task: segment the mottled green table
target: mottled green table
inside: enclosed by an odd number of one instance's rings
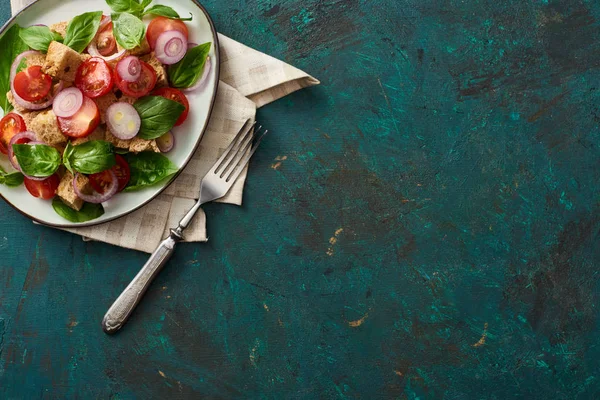
[[[212,204],[207,209],[211,242],[204,245],[184,245],[158,280],[125,330],[111,338],[102,333],[99,323],[108,306],[144,262],[146,255],[97,243],[85,243],[75,236],[34,225],[4,204],[0,204],[0,399],[107,399],[243,398],[302,399],[328,398],[471,399],[591,399],[600,397],[600,323],[598,315],[600,244],[600,4],[596,1],[356,0],[212,1],[205,2],[221,32],[309,71],[324,83],[259,110],[259,119],[273,131],[253,163],[243,208]],[[8,0],[1,0],[2,19],[9,17]]]

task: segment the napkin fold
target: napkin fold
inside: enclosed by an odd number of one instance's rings
[[[215,105],[206,131],[200,145],[189,163],[179,176],[162,194],[140,209],[117,220],[97,226],[64,230],[80,235],[86,240],[100,241],[123,247],[151,253],[193,205],[199,196],[201,180],[222,154],[246,120],[250,119],[254,122],[257,109],[300,89],[320,84],[318,80],[298,69],[275,58],[255,50],[219,33],[220,51],[220,78]],[[201,209],[185,233],[185,242],[201,242],[207,240],[205,214]],[[247,167],[227,195],[219,202],[241,205],[247,172]],[[10,0],[13,14],[32,2],[32,0]]]

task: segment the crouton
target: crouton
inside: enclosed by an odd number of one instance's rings
[[[31,123],[40,113],[40,111],[27,111],[18,113],[22,116],[27,128],[27,130],[32,131]]]
[[[84,201],[78,197],[74,190],[73,183],[74,177],[72,173],[67,171],[62,178],[56,193],[62,201],[68,206],[77,211],[79,211],[83,207]],[[82,174],[79,173],[76,184],[81,193],[89,194],[93,192],[88,178]]]
[[[26,56],[25,61],[26,59],[27,67],[36,66],[43,66],[45,62],[45,55],[40,53],[33,53],[33,54]]]
[[[135,137],[130,142],[129,151],[134,153],[138,153],[148,151],[160,152],[155,140],[148,140]]]
[[[101,118],[101,122],[104,123],[106,122],[105,117],[107,109],[113,104],[117,103],[119,101],[114,93],[110,92],[103,96],[94,99],[99,110]]]
[[[113,144],[117,149],[128,150],[130,146],[131,140],[124,140],[120,139],[113,135],[109,128],[106,128],[105,136],[105,140]]]
[[[41,112],[30,121],[28,128],[35,133],[37,138],[41,141],[50,145],[62,145],[67,142],[67,138],[61,131],[57,122],[57,118],[52,109],[48,109]]]
[[[120,89],[116,88],[114,92],[115,96],[119,102],[124,102],[128,103],[132,105],[138,100],[137,98],[128,96],[123,94],[123,93]]]
[[[67,26],[68,26],[68,22],[62,22],[54,24],[53,24],[49,26],[50,30],[59,34],[64,38],[66,36]]]
[[[76,146],[77,145],[85,143],[89,141],[101,140],[105,140],[105,129],[99,126],[88,136],[76,139],[72,141],[72,145]]]
[[[22,114],[27,112],[30,111],[22,107],[16,102],[14,97],[11,91],[9,90],[6,95],[8,102],[13,106],[14,110],[20,114]]]
[[[43,67],[43,71],[55,78],[69,82],[74,82],[77,70],[81,64],[87,57],[83,56],[70,48],[58,42],[54,41],[50,43],[47,54],[45,63]]]
[[[158,88],[165,87],[169,85],[167,72],[165,68],[161,62],[156,58],[154,52],[145,56],[141,57],[141,60],[149,64],[155,71],[157,75],[157,82],[155,87]]]
[[[127,50],[127,55],[131,55],[140,57],[148,54],[151,53],[151,49],[146,37],[144,36],[142,43],[138,46],[130,50]]]

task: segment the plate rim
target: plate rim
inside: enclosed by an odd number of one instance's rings
[[[189,0],[203,12],[209,23],[214,40],[214,45],[216,69],[216,78],[210,105],[205,123],[191,153],[185,160],[182,166],[178,171],[157,193],[147,200],[128,211],[117,216],[98,222],[91,221],[83,223],[53,224],[39,219],[20,209],[6,198],[0,192],[0,198],[21,214],[38,224],[49,227],[70,229],[92,227],[108,223],[127,216],[140,209],[154,200],[166,190],[177,178],[187,166],[195,154],[206,131],[211,117],[214,110],[220,79],[220,48],[218,34],[212,18],[204,6],[196,0]],[[35,0],[20,10],[14,15],[4,24],[0,28],[0,35],[2,35],[11,23],[19,16],[32,6],[42,0]]]

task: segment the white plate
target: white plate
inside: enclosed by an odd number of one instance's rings
[[[187,22],[190,42],[202,43],[213,42],[210,57],[212,66],[207,85],[200,93],[189,94],[190,110],[189,117],[183,125],[174,129],[176,140],[176,147],[166,156],[182,170],[188,163],[197,147],[205,130],[214,105],[219,75],[219,50],[217,34],[210,16],[203,7],[191,0],[161,0],[159,4],[171,6],[183,17],[193,13],[193,20]],[[136,210],[149,202],[167,188],[172,181],[134,193],[122,193],[103,205],[106,213],[101,217],[87,223],[78,224],[69,222],[56,214],[51,205],[51,201],[45,201],[32,197],[23,186],[16,188],[9,188],[0,184],[0,196],[20,212],[32,219],[43,224],[60,227],[80,227],[100,224],[119,218]],[[11,26],[16,23],[23,27],[38,24],[48,25],[69,20],[78,15],[90,11],[102,11],[108,16],[111,11],[104,0],[39,0],[20,12],[0,30],[0,36]],[[0,154],[0,163],[8,172],[13,170],[5,155]]]

